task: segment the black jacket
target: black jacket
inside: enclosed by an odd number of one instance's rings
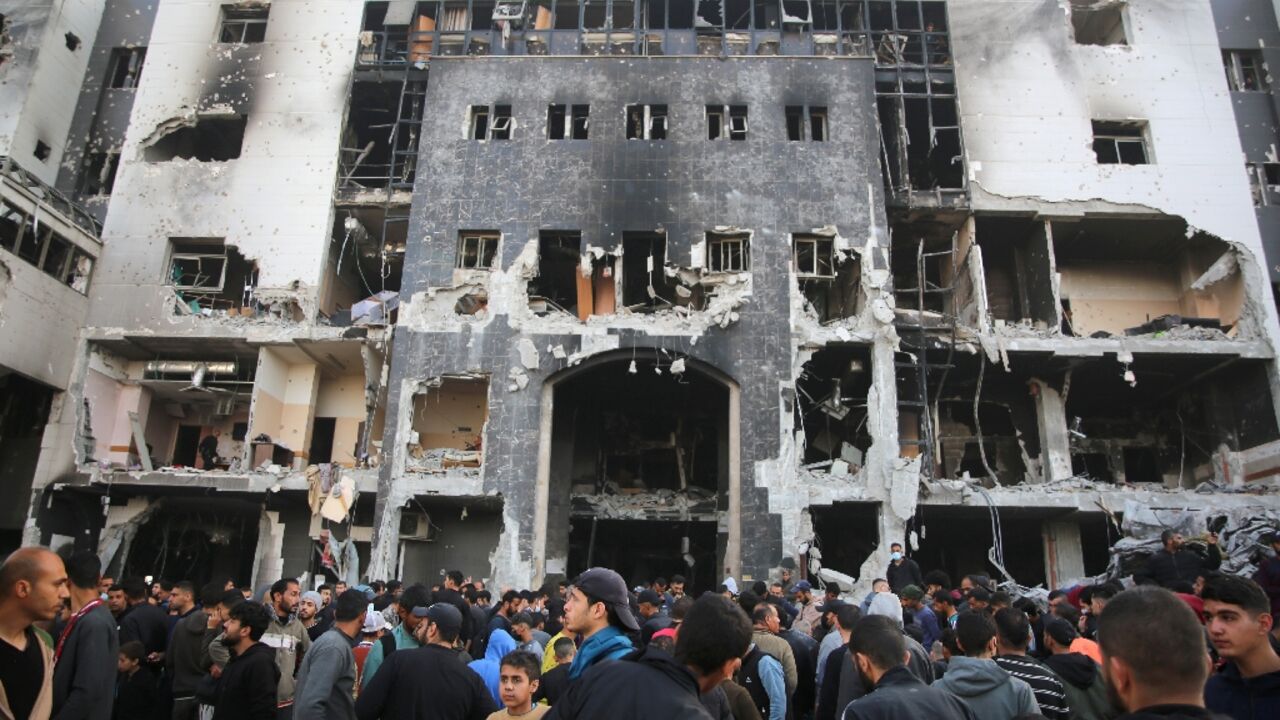
[[[452,649],[436,644],[409,650],[399,650],[386,659],[374,677],[366,682],[356,703],[356,715],[361,720],[484,720],[499,708],[479,675],[462,663]]]
[[[597,663],[580,676],[569,688],[558,704],[554,704],[544,720],[557,720],[573,718],[584,720],[652,720],[656,718],[671,718],[712,720],[700,700],[698,683],[691,672],[665,652],[651,647],[631,653],[619,660]]]
[[[972,711],[959,699],[943,690],[926,685],[918,679],[903,665],[891,669],[882,676],[872,691],[849,705],[841,717],[845,720],[916,720],[922,718],[933,720],[978,720]]]
[[[922,590],[925,586],[922,577],[921,571],[917,563],[909,558],[904,558],[900,564],[890,563],[886,571],[885,578],[890,585],[892,592],[898,593],[908,585],[914,585]]]
[[[115,698],[113,720],[159,720],[161,713],[157,710],[159,688],[156,676],[148,667],[142,664],[132,676],[120,675],[115,690]]]
[[[180,618],[176,623],[169,641],[169,646],[165,656],[166,669],[172,684],[172,691],[175,698],[184,698],[193,696],[196,688],[209,666],[203,659],[203,642],[208,623],[208,615],[202,610],[195,610]]]
[[[1224,716],[1215,714],[1203,708],[1185,705],[1161,705],[1147,708],[1120,716],[1117,720],[1232,720]]]
[[[1203,556],[1192,550],[1184,548],[1172,554],[1163,548],[1148,557],[1143,568],[1134,574],[1137,579],[1155,582],[1161,586],[1168,588],[1181,581],[1193,584],[1197,577],[1219,568],[1222,558],[1220,548],[1215,544],[1208,546],[1208,557]]]
[[[797,711],[796,716],[807,715],[814,709],[817,698],[816,678],[819,644],[811,637],[793,630],[785,630],[777,634],[790,644],[795,659],[798,681],[788,707],[794,707]]]
[[[119,624],[119,639],[121,644],[131,641],[140,641],[147,653],[163,653],[167,650],[169,625],[168,616],[159,606],[144,602],[131,607],[121,616]]]
[[[434,594],[434,602],[441,602],[449,604],[458,609],[462,616],[462,623],[458,638],[465,644],[470,641],[474,634],[473,623],[473,617],[469,606],[463,597],[458,591],[447,588],[443,588]]]
[[[277,689],[280,673],[275,660],[275,649],[259,641],[239,655],[233,655],[223,671],[219,684],[213,720],[272,720],[276,719]]]
[[[112,700],[116,682],[119,644],[116,622],[106,606],[102,604],[81,617],[72,628],[53,673],[53,720],[106,720],[112,716]]]
[[[539,687],[535,695],[535,701],[546,700],[549,705],[555,705],[563,695],[569,684],[569,664],[562,664],[556,666],[541,676]]]
[[[1210,677],[1205,688],[1205,703],[1208,708],[1228,715],[1237,720],[1260,720],[1264,718],[1280,718],[1280,672],[1272,672],[1248,679],[1244,678],[1235,664],[1228,662],[1221,671]]]

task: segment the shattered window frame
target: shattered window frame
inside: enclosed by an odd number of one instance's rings
[[[1246,163],[1246,170],[1249,177],[1253,202],[1256,207],[1280,205],[1280,163],[1264,162],[1256,162],[1254,163]]]
[[[1068,20],[1072,29],[1072,38],[1075,44],[1101,46],[1130,46],[1130,34],[1128,12],[1128,3],[1122,0],[1071,0]]]
[[[1119,121],[1093,120],[1093,148],[1098,165],[1145,165],[1154,164],[1150,147],[1148,134],[1149,126],[1145,121]],[[1134,152],[1140,153],[1140,158]]]
[[[749,109],[747,105],[720,105],[711,104],[706,105],[707,139],[714,141],[722,140],[743,141],[747,139],[749,130]]]
[[[1260,51],[1256,50],[1223,50],[1223,61],[1229,88],[1233,92],[1269,92],[1269,87],[1265,62]]]
[[[516,125],[512,112],[512,106],[505,104],[494,104],[492,105],[468,105],[467,128],[467,138],[476,141],[501,140],[511,140]]]
[[[727,233],[708,231],[706,235],[707,268],[713,272],[748,272],[750,268],[750,234],[745,232],[737,232]]]
[[[555,141],[564,140],[589,140],[589,126],[590,106],[586,104],[576,104],[554,103],[548,105],[547,126],[547,139]]]
[[[145,63],[146,47],[117,47],[112,50],[111,59],[111,66],[108,76],[108,88],[113,89],[133,90],[138,87],[142,70]]]
[[[108,197],[112,194],[120,160],[120,150],[111,151],[86,153],[82,162],[80,175],[77,185],[77,193],[83,196]]]
[[[470,270],[489,271],[494,268],[501,236],[498,231],[460,231],[457,250],[456,269]]]
[[[166,284],[178,291],[194,294],[221,294],[224,289],[228,263],[227,247],[223,238],[170,238],[171,251]],[[184,282],[189,272],[192,276],[191,282]],[[212,279],[215,272],[217,276],[216,284]],[[214,267],[205,268],[206,262]]]
[[[83,295],[87,294],[89,281],[96,258],[77,244],[59,233],[46,223],[37,229],[34,215],[6,200],[0,204],[0,222],[13,230],[13,239],[0,241],[0,247]],[[63,261],[55,268],[50,265],[51,252],[55,248],[64,253]],[[36,237],[36,243],[24,243],[29,237]]]
[[[669,109],[667,104],[631,104],[624,107],[624,118],[626,125],[626,139],[651,141],[668,139],[669,131]]]
[[[254,44],[264,42],[269,18],[270,4],[258,7],[246,7],[224,4],[221,8],[221,14],[217,42],[221,44]]]
[[[827,105],[789,105],[784,107],[784,126],[787,133],[787,142],[826,142],[830,138],[829,115]]]
[[[834,239],[819,235],[795,234],[792,241],[793,251],[792,258],[794,270],[799,278],[832,279],[836,278],[834,250]],[[809,262],[804,261],[806,255],[810,258]],[[806,263],[810,267],[803,267]],[[822,272],[825,265],[826,272]]]

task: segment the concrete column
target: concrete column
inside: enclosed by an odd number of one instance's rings
[[[257,547],[255,551],[255,561],[253,571],[253,589],[257,589],[277,581],[283,576],[283,538],[285,525],[279,521],[279,513],[275,511],[267,511],[264,506],[260,519]]]
[[[299,469],[309,464],[308,455],[320,379],[319,365],[311,364],[291,365],[288,371],[281,420],[281,432],[279,441],[292,449],[295,454],[295,469]]]
[[[1079,525],[1071,520],[1063,522],[1045,522],[1042,530],[1045,558],[1046,578],[1050,589],[1058,588],[1068,581],[1084,577],[1085,571]]]
[[[125,385],[121,387],[114,412],[114,417],[110,439],[108,458],[111,462],[125,466],[129,465],[129,449],[132,439],[132,427],[129,416],[130,411],[137,413],[141,427],[146,428],[149,413],[151,396],[150,390],[138,385]],[[138,452],[142,453],[146,452],[146,448],[138,448]]]
[[[1072,476],[1072,467],[1070,451],[1070,438],[1064,404],[1060,393],[1045,382],[1038,379],[1032,379],[1031,384],[1034,389],[1043,473],[1043,481],[1050,481],[1066,478]]]
[[[373,536],[367,577],[375,579],[395,577],[398,566],[398,557],[400,541],[399,530],[403,507],[405,500],[396,492],[388,496],[380,495],[375,506],[375,515],[373,525]]]

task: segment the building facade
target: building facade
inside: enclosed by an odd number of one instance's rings
[[[25,540],[97,549],[116,573],[264,582],[287,574],[432,580],[451,567],[502,585],[531,586],[604,563],[633,580],[682,573],[698,590],[796,563],[828,580],[868,583],[887,563],[889,541],[906,541],[921,565],[1051,585],[1104,571],[1123,519],[1172,507],[1209,521],[1279,515],[1276,341],[1280,338],[1264,241],[1269,234],[1245,169],[1266,163],[1266,151],[1236,126],[1249,57],[1228,52],[1221,9],[1199,2],[1161,9],[1131,2],[846,0],[489,2],[107,0],[86,28],[79,82],[27,82],[31,107],[47,92],[66,107],[38,126],[62,154],[46,179],[102,225],[82,318],[55,334],[61,364],[30,486]],[[48,30],[40,56],[64,44]]]

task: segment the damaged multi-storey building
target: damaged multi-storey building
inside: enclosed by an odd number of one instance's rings
[[[701,590],[729,575],[756,579],[793,562],[827,580],[868,583],[887,563],[889,541],[906,541],[921,565],[1046,585],[1103,572],[1126,518],[1192,510],[1215,526],[1280,515],[1278,320],[1224,60],[1210,3],[949,0],[511,0],[194,2],[103,0],[96,3],[1,3],[0,133],[8,159],[5,197],[0,457],[17,502],[3,517],[8,542],[72,543],[100,552],[113,572],[262,582],[283,575],[432,579],[453,566],[501,585],[531,586],[603,563],[633,580],[680,573]]]

